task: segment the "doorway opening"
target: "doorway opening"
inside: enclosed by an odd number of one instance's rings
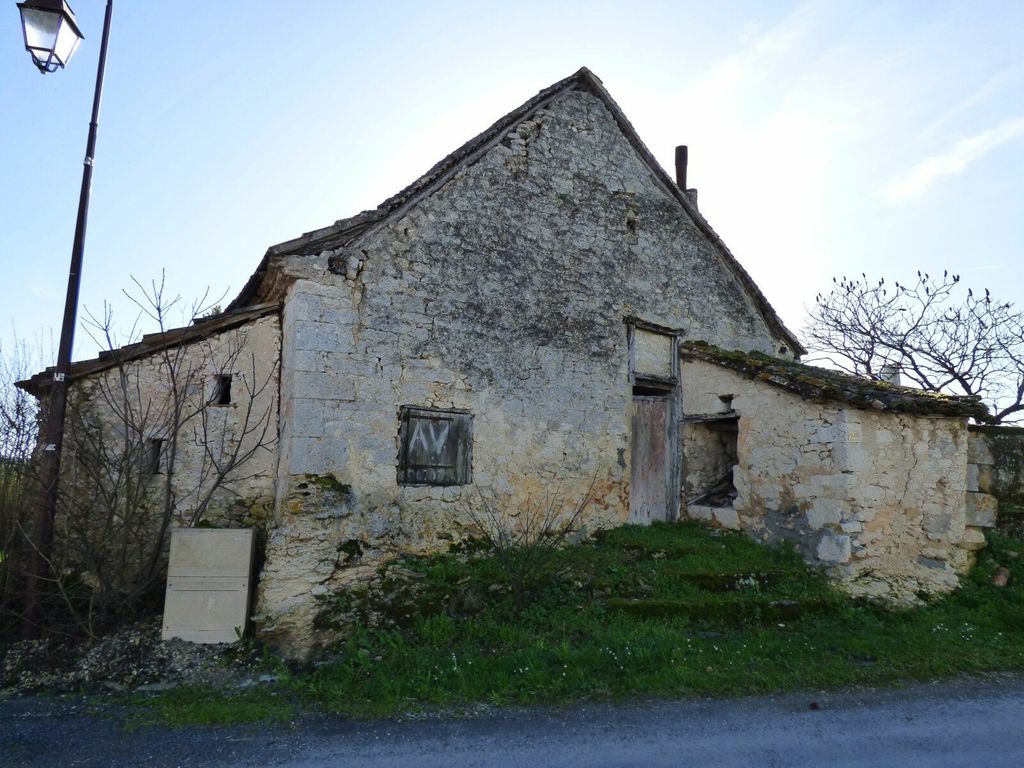
[[[738,463],[738,447],[739,417],[733,412],[719,414],[685,417],[683,421],[683,448],[684,462],[683,493],[687,506],[696,505],[716,508],[733,507],[737,494],[734,479],[734,471]]]

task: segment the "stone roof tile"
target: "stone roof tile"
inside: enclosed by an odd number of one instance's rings
[[[128,361],[140,358],[161,350],[197,341],[248,323],[270,314],[277,313],[280,308],[278,304],[260,304],[227,311],[208,317],[197,319],[187,326],[144,335],[140,341],[111,350],[104,350],[95,358],[74,362],[69,369],[69,381],[109,369]],[[34,375],[29,379],[18,381],[15,385],[37,397],[41,397],[50,387],[54,367],[49,367],[43,371]]]
[[[953,396],[910,388],[856,376],[841,372],[774,357],[757,352],[728,351],[703,342],[689,341],[680,346],[683,359],[697,359],[735,371],[751,379],[764,382],[809,400],[843,402],[860,409],[909,414],[970,417],[986,422],[991,416],[979,397]]]

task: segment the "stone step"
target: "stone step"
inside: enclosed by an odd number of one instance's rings
[[[678,544],[659,548],[652,548],[643,544],[626,543],[620,547],[641,559],[649,560],[675,559],[704,553],[708,551],[707,546]]]
[[[806,577],[806,572],[779,570],[723,572],[711,571],[693,572],[673,569],[666,566],[664,573],[685,582],[711,592],[731,592],[749,589],[766,589],[791,578]]]
[[[625,611],[637,616],[652,618],[688,618],[696,620],[735,625],[760,624],[772,624],[795,620],[806,614],[818,614],[834,609],[840,605],[836,600],[821,598],[789,599],[740,599],[705,601],[698,600],[611,598],[606,603],[609,609]]]

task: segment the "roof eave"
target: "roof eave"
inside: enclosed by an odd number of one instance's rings
[[[972,418],[985,423],[991,418],[987,408],[978,397],[941,395],[864,379],[850,374],[759,354],[724,350],[704,342],[686,342],[679,348],[683,359],[697,360],[724,368],[747,378],[759,381],[807,400],[837,402],[854,408],[894,414],[960,418]],[[870,390],[859,398],[841,396],[835,388],[840,385]],[[823,378],[820,384],[803,380],[804,374]],[[790,367],[801,371],[802,384],[797,382]]]
[[[103,353],[98,357],[77,361],[72,364],[68,376],[69,382],[113,368],[121,364],[142,358],[162,350],[194,342],[238,327],[278,312],[281,307],[273,302],[223,312],[216,317],[195,321],[190,325],[145,335],[140,341]],[[54,367],[49,367],[27,379],[15,382],[15,386],[40,399],[45,396],[51,386]]]

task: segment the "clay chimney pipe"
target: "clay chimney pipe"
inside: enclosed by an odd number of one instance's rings
[[[675,163],[676,181],[677,185],[681,190],[686,191],[687,161],[688,163],[688,148],[685,144],[675,147]]]

